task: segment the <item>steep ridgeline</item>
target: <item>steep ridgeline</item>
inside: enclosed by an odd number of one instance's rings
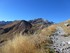
[[[42,30],[42,29],[51,25],[54,24],[54,23],[47,20],[41,19],[43,18],[40,18],[32,20],[28,21],[32,24],[32,33],[34,30],[34,32],[38,30]]]
[[[29,22],[22,20],[20,21],[15,21],[11,23],[4,26],[0,27],[0,34],[11,33],[9,34],[14,33],[20,33],[21,31],[25,32],[29,32],[28,31],[32,26]]]

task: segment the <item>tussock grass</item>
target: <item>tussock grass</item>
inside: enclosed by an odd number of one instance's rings
[[[65,35],[65,36],[69,36],[70,34],[70,29],[69,31],[70,27],[69,26],[65,26],[66,23],[69,23],[70,25],[70,20],[69,20],[65,22],[63,22],[58,24],[58,26],[61,26],[66,34]]]
[[[41,47],[40,43],[41,44],[41,41],[40,40],[38,40],[38,38],[35,37],[34,39],[33,37],[27,37],[27,36],[16,36],[14,39],[7,42],[7,44],[5,44],[4,46],[2,46],[2,53],[45,53],[45,51],[44,48]],[[37,40],[36,39],[37,39]],[[39,42],[40,41],[40,42]]]
[[[56,27],[56,25],[52,25],[47,28],[44,28],[41,32],[42,35],[51,36],[56,30],[57,25]]]
[[[6,44],[1,47],[1,49],[0,53],[49,53],[50,52],[48,47],[46,46],[50,45],[48,41],[49,37],[49,35],[50,35],[54,32],[55,28],[54,26],[50,26],[50,27],[43,29],[40,34],[34,34],[29,36],[27,35],[28,36],[24,35],[19,35],[19,34],[15,36],[12,40],[9,40]]]

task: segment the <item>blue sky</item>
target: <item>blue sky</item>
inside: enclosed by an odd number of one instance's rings
[[[47,19],[47,20],[56,22],[56,23],[64,21],[70,19],[70,0],[0,0],[0,21],[5,20],[5,21],[9,20],[7,21],[14,20],[23,20],[21,19],[25,20],[29,20],[39,18]]]

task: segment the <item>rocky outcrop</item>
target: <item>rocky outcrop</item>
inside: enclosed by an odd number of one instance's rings
[[[42,29],[51,25],[55,23],[51,22],[47,21],[49,20],[45,20],[41,18],[39,18],[37,19],[32,20],[28,21],[32,24],[33,28],[32,26],[32,31],[33,33],[37,31],[38,30],[42,30]]]
[[[48,26],[49,25],[53,24],[53,22],[49,22],[48,20],[45,20],[41,18],[37,18],[39,19],[30,20],[29,22],[33,24],[39,24]]]

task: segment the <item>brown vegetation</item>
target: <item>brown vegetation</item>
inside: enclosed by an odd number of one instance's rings
[[[48,38],[48,34],[50,33],[55,30],[54,26],[50,26],[50,28],[48,27],[47,29],[43,29],[41,33],[40,34],[36,34],[28,36],[24,35],[26,36],[19,35],[21,36],[18,35],[11,40],[9,40],[6,44],[1,47],[1,51],[0,52],[3,53],[49,53],[50,51],[49,50],[49,46],[50,44]],[[47,34],[42,34],[46,32]]]
[[[25,36],[17,36],[12,40],[8,41],[7,44],[6,43],[3,47],[2,45],[2,52],[0,53],[45,53],[45,51],[43,47],[41,47],[41,40],[38,39],[38,37],[34,37],[34,39],[31,35],[31,37]]]
[[[56,25],[52,25],[47,28],[44,28],[41,33],[42,35],[46,35],[49,36],[53,34],[56,30],[57,25],[56,27]]]
[[[68,23],[69,24],[70,24],[70,20],[66,20],[68,21],[60,23],[56,26],[61,26],[65,32],[66,33],[65,36],[69,36],[70,34],[70,29],[69,31],[70,27],[70,26],[68,26],[64,25]]]

